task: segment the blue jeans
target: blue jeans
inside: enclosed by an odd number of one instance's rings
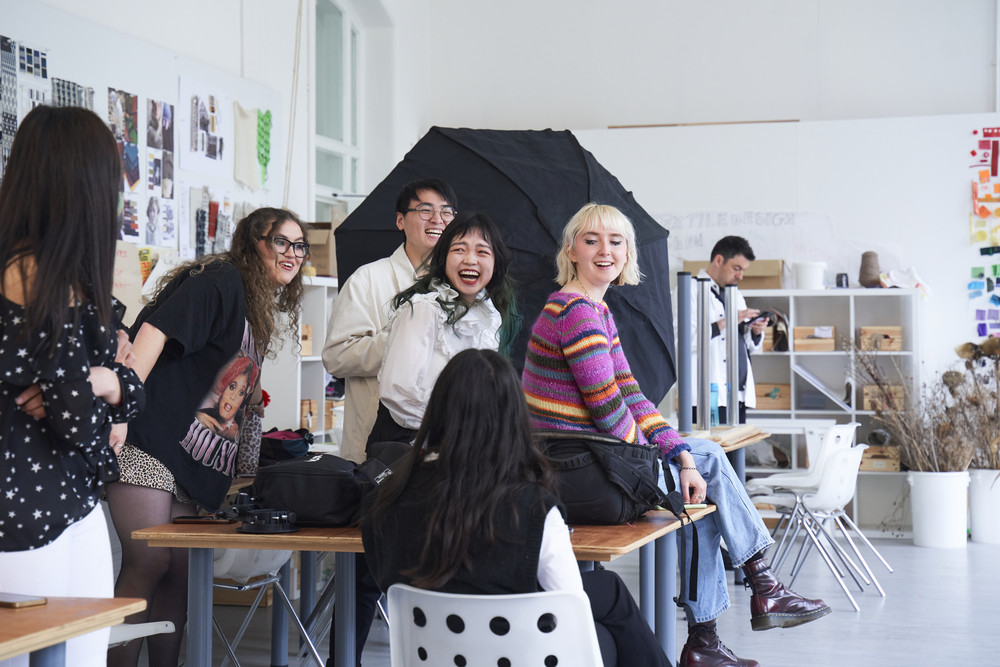
[[[713,441],[697,439],[687,439],[696,466],[707,484],[707,501],[716,504],[718,509],[697,522],[698,550],[698,563],[697,600],[691,600],[689,586],[685,586],[685,596],[682,600],[689,622],[703,623],[716,618],[730,606],[725,568],[720,550],[720,540],[724,538],[733,565],[742,565],[749,557],[771,545],[773,541],[766,527],[721,447]],[[689,576],[694,530],[689,526],[683,528],[685,548],[680,561],[683,565],[682,576]],[[677,466],[669,465],[670,471],[679,490]],[[681,549],[680,533],[677,548]]]

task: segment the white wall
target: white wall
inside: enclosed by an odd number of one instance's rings
[[[958,343],[976,338],[965,290],[971,264],[982,264],[969,242],[968,223],[971,201],[969,158],[973,129],[1000,124],[1000,114],[965,115],[777,124],[576,131],[581,144],[635,193],[637,201],[667,227],[691,211],[733,212],[728,228],[671,229],[671,270],[680,270],[680,259],[705,260],[714,240],[729,233],[747,236],[759,258],[780,258],[789,261],[827,260],[829,279],[836,272],[846,272],[856,285],[863,250],[877,250],[883,270],[913,267],[933,292],[924,302],[925,329],[920,336],[926,378],[955,360],[952,351]],[[789,224],[777,228],[740,216],[745,212],[795,212]]]
[[[621,125],[788,119],[817,120],[981,112],[994,110],[995,0],[720,0],[705,3],[682,0],[591,0],[475,2],[464,0],[426,0],[427,14],[433,17],[429,31],[407,30],[399,35],[405,52],[428,51],[430,58],[428,85],[439,93],[430,98],[423,119],[427,125],[487,127],[496,129],[593,128]]]

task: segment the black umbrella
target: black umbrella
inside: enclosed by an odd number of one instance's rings
[[[626,214],[636,228],[640,267],[645,277],[639,286],[611,287],[606,296],[634,374],[647,397],[658,403],[675,380],[674,350],[667,247],[668,232],[638,205],[632,195],[567,131],[501,131],[433,127],[335,232],[339,280],[344,282],[357,267],[391,254],[404,238],[395,225],[395,197],[407,182],[423,178],[439,178],[449,183],[458,195],[458,210],[485,212],[496,222],[514,257],[511,275],[518,285],[518,305],[524,324],[512,352],[512,361],[521,368],[531,327],[549,295],[555,288],[555,258],[562,230],[569,218],[586,202],[614,205]]]

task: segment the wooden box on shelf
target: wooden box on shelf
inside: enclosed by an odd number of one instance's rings
[[[835,338],[836,328],[833,326],[795,326],[793,329],[793,346],[796,351],[835,351]]]
[[[315,426],[318,421],[318,402],[314,399],[304,399],[300,401],[300,428],[304,428],[311,431]]]
[[[875,351],[901,351],[903,342],[901,326],[861,326],[859,336],[859,345],[862,350]]]
[[[893,406],[887,405],[882,393],[878,389],[875,385],[868,385],[863,387],[862,394],[862,410],[902,410],[904,407],[905,394],[903,385],[889,385],[887,388],[889,392]]]
[[[764,331],[762,343],[761,351],[765,352],[769,352],[773,351],[774,333],[774,327],[767,327]]]
[[[865,471],[888,472],[895,472],[900,470],[900,454],[898,446],[878,446],[870,445],[864,452],[859,470]]]
[[[780,289],[782,286],[784,266],[783,260],[767,260],[759,259],[752,262],[744,272],[740,285],[740,290],[761,289]],[[700,270],[708,267],[711,262],[703,261],[689,261],[685,260],[682,268],[694,276],[698,274]]]
[[[313,343],[314,339],[313,332],[313,328],[311,324],[303,324],[301,327],[301,356],[306,357],[313,355]]]
[[[334,410],[338,403],[331,400],[325,400],[325,417],[324,421],[326,431],[336,428],[336,420],[337,422],[336,414]]]
[[[761,382],[755,385],[756,401],[756,409],[761,410],[791,410],[791,395],[790,384],[786,383],[767,383]]]

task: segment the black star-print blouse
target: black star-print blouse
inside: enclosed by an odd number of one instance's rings
[[[117,460],[108,443],[112,421],[124,422],[140,413],[145,399],[143,385],[132,370],[114,362],[117,345],[116,333],[101,324],[93,306],[79,306],[79,322],[66,324],[52,355],[50,341],[43,332],[30,332],[24,336],[24,308],[0,297],[0,508],[0,551],[20,551],[41,547],[57,539],[68,526],[87,515],[95,506],[106,478],[114,478],[118,473]],[[123,401],[115,408],[93,395],[88,372],[93,365],[112,368],[121,382]],[[38,421],[16,407],[15,398],[34,383],[40,385],[47,415]]]

